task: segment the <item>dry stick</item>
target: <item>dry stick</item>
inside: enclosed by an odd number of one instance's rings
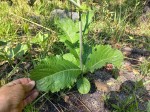
[[[40,103],[40,107],[39,105],[38,110],[42,108],[46,102],[45,100],[43,103],[43,100],[41,105]]]
[[[18,67],[22,62],[28,55],[27,55],[21,59],[19,63],[14,66],[12,71],[8,74],[6,78],[8,79],[9,78],[15,73]]]
[[[62,108],[66,110],[65,111],[69,112],[67,111],[68,109],[67,108],[58,103],[58,105],[62,110]],[[63,109],[62,112],[64,112]]]
[[[64,112],[62,108],[59,104],[57,104],[61,111],[62,112]]]
[[[126,57],[125,58],[125,59],[136,60],[134,61],[143,62],[137,59]]]
[[[55,105],[53,102],[51,102],[45,95],[45,97],[54,107],[58,112],[61,112]]]
[[[77,98],[78,101],[84,106],[86,106],[84,107],[88,110],[86,111],[92,112],[80,99],[72,93],[72,95],[76,98]]]
[[[34,105],[36,103],[43,97],[47,94],[47,92],[43,94],[32,103]]]
[[[17,15],[13,13],[9,13],[12,15],[22,19],[28,22],[40,27],[45,29],[55,34],[56,33],[52,30],[39,24],[34,22],[22,17]]]

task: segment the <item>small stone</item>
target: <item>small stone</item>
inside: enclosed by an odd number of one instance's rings
[[[105,92],[109,92],[110,90],[109,91],[109,86],[105,83],[98,80],[95,80],[94,82],[97,89],[97,90]]]
[[[68,17],[72,19],[73,20],[78,20],[79,18],[79,16],[77,12],[71,12],[64,10],[60,9],[56,9],[52,11],[51,14],[51,19],[53,19],[55,17],[59,17],[61,19],[68,18]]]

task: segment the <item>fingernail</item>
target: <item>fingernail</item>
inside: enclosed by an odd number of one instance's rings
[[[32,81],[28,83],[31,84],[29,85],[35,86],[35,81]]]
[[[35,90],[32,95],[32,98],[35,99],[38,97],[39,93],[39,92]]]
[[[37,90],[34,94],[35,98],[36,97],[40,94],[39,93]]]

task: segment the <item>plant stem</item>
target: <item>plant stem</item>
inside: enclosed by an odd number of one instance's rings
[[[81,37],[79,37],[80,43],[80,66],[83,71],[83,58],[82,60],[83,52],[83,45],[82,32],[82,24],[81,15],[82,15],[80,11],[79,14],[79,31],[80,29],[79,33],[80,32],[79,36]]]
[[[82,21],[81,16],[82,18],[82,13],[83,12],[79,11],[79,38],[80,46],[79,44],[80,52],[80,67],[83,72],[83,40],[82,37],[83,39],[82,32]],[[69,0],[70,2],[74,4],[77,8],[81,9],[80,5],[81,7],[81,0],[77,0],[77,4],[74,0]]]
[[[82,13],[83,12],[79,11],[79,35],[80,47],[79,45],[80,49],[80,67],[82,71],[83,69],[83,56],[82,58],[83,54],[83,45],[82,32],[82,21],[81,16],[82,18]],[[77,2],[80,6],[81,5],[81,1],[79,0],[77,0]]]

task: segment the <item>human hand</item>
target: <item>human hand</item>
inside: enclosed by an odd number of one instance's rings
[[[35,81],[30,80],[32,79],[26,78],[22,78],[11,82],[0,88],[0,112],[22,112],[23,108],[28,104],[32,102],[38,95],[39,94],[37,90],[32,88],[36,87],[35,86]]]

